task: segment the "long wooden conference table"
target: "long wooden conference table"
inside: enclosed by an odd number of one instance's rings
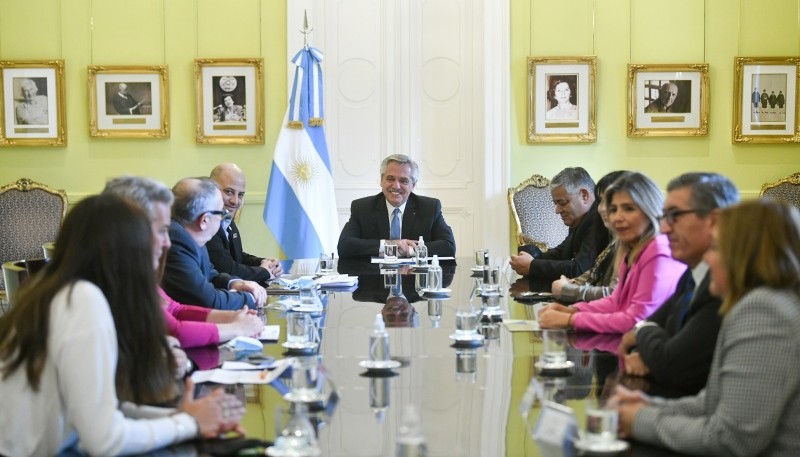
[[[619,335],[571,335],[568,356],[575,368],[555,376],[538,371],[535,365],[542,351],[541,331],[510,331],[505,324],[512,320],[534,320],[532,303],[515,301],[509,289],[516,293],[529,289],[546,288],[548,284],[531,284],[504,269],[499,304],[504,322],[483,322],[479,330],[487,338],[479,348],[454,347],[455,310],[474,298],[476,280],[471,258],[442,262],[445,286],[452,290],[449,299],[427,299],[415,290],[416,273],[405,266],[399,271],[403,292],[409,303],[405,310],[385,309],[389,290],[384,286],[397,278],[395,271],[367,261],[337,260],[337,271],[360,277],[357,290],[323,292],[324,313],[316,318],[320,342],[315,359],[328,381],[323,391],[327,399],[334,389],[338,400],[326,410],[312,411],[310,416],[316,428],[321,455],[332,457],[393,456],[403,413],[409,404],[418,412],[429,456],[542,456],[530,433],[539,417],[541,403],[536,401],[528,411],[527,422],[519,407],[532,378],[538,379],[548,398],[572,408],[579,424],[583,428],[586,409],[620,382],[631,387],[647,387],[645,380],[620,376],[618,358],[609,351],[617,346]],[[273,441],[276,436],[276,425],[288,404],[283,395],[291,385],[290,378],[273,385],[244,386],[247,410],[243,423],[249,437]],[[358,364],[369,358],[369,338],[377,312],[386,315],[392,359],[401,362],[401,367],[374,377]],[[282,325],[279,343],[264,345],[264,354],[280,359],[286,357],[285,313],[270,306],[265,310],[268,323]],[[679,455],[672,452],[634,443],[623,455]],[[284,272],[314,273],[316,261],[285,261]],[[268,305],[274,305],[281,297],[271,294]]]

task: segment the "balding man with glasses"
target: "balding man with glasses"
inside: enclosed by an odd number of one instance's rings
[[[167,254],[162,286],[169,296],[181,303],[189,303],[215,309],[228,310],[240,309],[245,306],[262,306],[266,300],[266,290],[256,282],[243,280],[225,273],[219,273],[212,267],[205,245],[217,232],[221,221],[229,214],[223,203],[222,195],[217,185],[208,178],[187,178],[178,182],[173,188],[175,199],[172,211],[172,219],[169,232],[172,245]]]
[[[673,258],[690,266],[678,284],[675,293],[649,318],[636,324],[635,328],[623,336],[618,352],[625,357],[625,370],[630,375],[648,376],[660,386],[677,395],[690,395],[696,393],[705,386],[721,322],[719,311],[721,299],[709,293],[710,274],[708,266],[703,260],[703,255],[711,247],[712,236],[720,209],[738,203],[739,197],[735,185],[726,177],[713,173],[685,173],[669,183],[659,230],[668,237]]]

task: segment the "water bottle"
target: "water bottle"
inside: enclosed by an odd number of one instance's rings
[[[416,267],[427,267],[428,263],[427,256],[428,256],[428,252],[427,248],[424,243],[423,237],[420,235],[418,242],[416,250]]]
[[[396,449],[395,457],[427,457],[427,448],[425,438],[421,431],[421,425],[419,417],[411,404],[405,408],[397,434]]]
[[[371,361],[387,361],[390,359],[389,340],[389,336],[385,329],[385,324],[382,316],[379,312],[375,318],[373,331],[370,336],[369,353]]]
[[[428,290],[433,291],[438,291],[442,289],[442,270],[439,264],[438,255],[434,255],[431,264],[428,269]]]

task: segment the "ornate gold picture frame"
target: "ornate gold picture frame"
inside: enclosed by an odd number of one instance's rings
[[[528,143],[547,142],[596,142],[596,119],[595,90],[596,56],[580,56],[578,57],[528,57],[528,124],[527,139]]]
[[[660,64],[656,65],[628,64],[628,90],[627,133],[628,137],[656,136],[708,136],[709,120],[709,64]]]
[[[32,61],[0,61],[0,98],[2,105],[0,112],[0,147],[27,146],[65,146],[67,140],[65,111],[64,60]]]
[[[195,59],[196,109],[196,142],[203,144],[264,144],[263,69],[263,58],[252,59]]]
[[[168,138],[170,134],[169,112],[168,75],[168,66],[88,66],[89,117],[89,136],[105,138]]]
[[[800,88],[799,78],[800,70],[800,57],[736,57],[734,61],[735,70],[734,77],[733,143],[800,143],[800,111],[798,107]]]

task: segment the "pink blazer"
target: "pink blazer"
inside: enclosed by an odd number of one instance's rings
[[[666,235],[659,235],[648,242],[636,261],[630,268],[623,261],[619,267],[619,284],[610,296],[587,302],[579,302],[573,305],[580,311],[573,316],[573,327],[580,331],[591,331],[599,333],[624,333],[631,329],[635,323],[648,317],[660,307],[674,292],[678,282],[688,266],[672,258]]]
[[[166,304],[162,307],[168,333],[179,340],[183,348],[199,347],[219,343],[219,332],[216,324],[205,322],[212,309],[201,307],[181,304],[173,300],[159,286],[158,291]]]

